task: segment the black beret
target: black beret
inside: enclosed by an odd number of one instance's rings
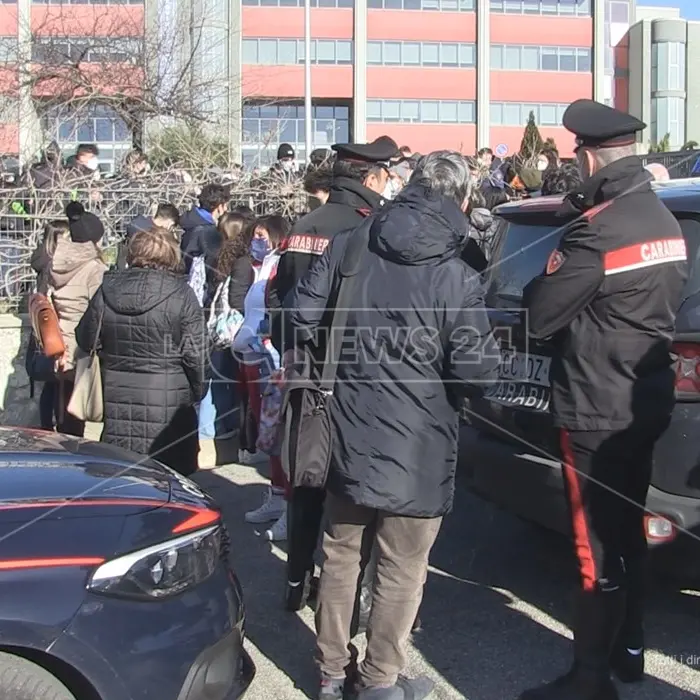
[[[602,148],[607,147],[630,145],[636,143],[636,133],[645,129],[647,125],[635,117],[631,115],[598,102],[588,99],[581,99],[572,103],[566,110],[563,116],[563,126],[576,136],[577,145]]]
[[[376,163],[387,162],[398,153],[398,147],[395,141],[387,136],[381,136],[371,143],[367,144],[335,144],[331,147],[337,154],[338,160],[351,160],[369,163]]]

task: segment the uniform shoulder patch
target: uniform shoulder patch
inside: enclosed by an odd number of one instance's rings
[[[556,272],[564,263],[566,258],[564,254],[559,250],[555,249],[550,255],[547,262],[546,269],[546,274],[550,275]]]

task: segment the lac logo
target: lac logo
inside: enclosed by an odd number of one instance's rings
[[[556,248],[550,255],[547,262],[546,270],[546,274],[550,275],[556,272],[563,264],[565,260],[565,257],[563,253]]]

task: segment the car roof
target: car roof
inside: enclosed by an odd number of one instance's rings
[[[658,183],[652,183],[652,188],[671,211],[698,212],[700,215],[700,178],[688,178]],[[552,195],[503,204],[494,209],[495,214],[507,219],[530,215],[545,216],[558,212],[564,200],[564,195]],[[571,218],[575,218],[573,212]]]

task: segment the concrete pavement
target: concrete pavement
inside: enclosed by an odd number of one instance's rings
[[[499,511],[462,489],[458,483],[455,511],[446,520],[433,552],[422,612],[424,630],[413,638],[408,657],[408,674],[425,674],[437,681],[436,700],[514,700],[522,690],[567,669],[570,651],[568,623],[570,618],[569,595],[577,579],[566,542]],[[194,478],[220,501],[232,536],[232,560],[244,587],[247,610],[248,647],[259,670],[245,700],[295,700],[315,697],[313,613],[308,609],[297,615],[283,611],[285,549],[262,540],[262,528],[245,524],[242,513],[258,505],[267,480],[254,468],[232,464],[202,471]],[[648,669],[650,677],[642,686],[620,689],[623,700],[683,700],[697,697],[700,690],[700,593],[665,588],[654,592],[648,619],[649,638]]]

